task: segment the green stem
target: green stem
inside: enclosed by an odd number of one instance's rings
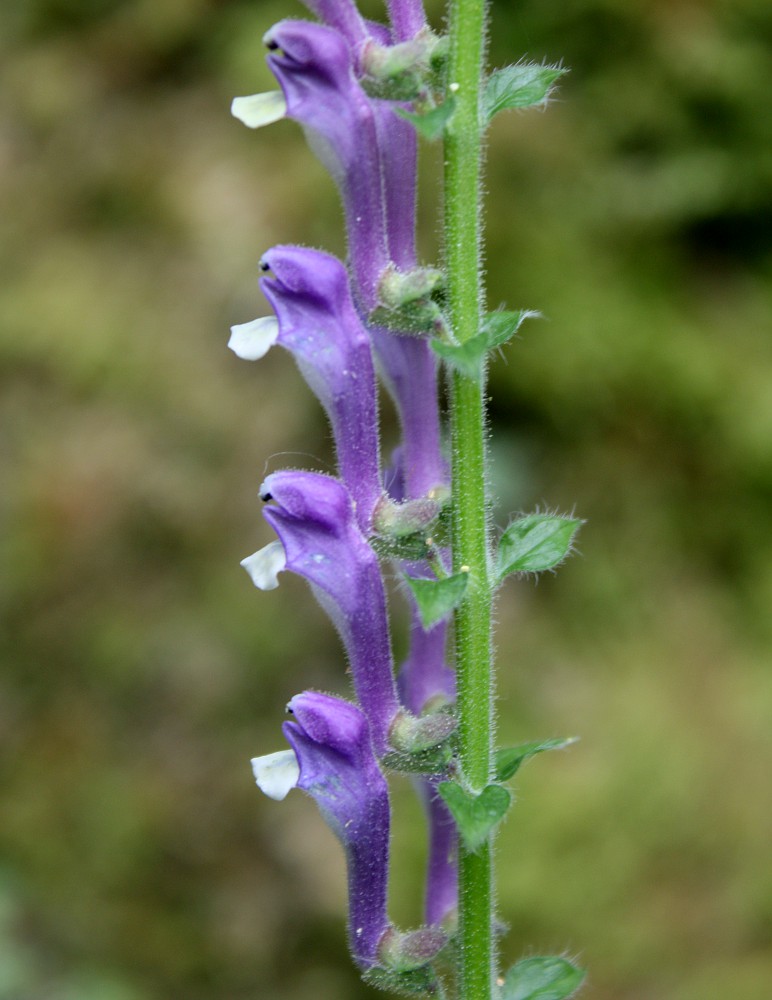
[[[452,536],[454,573],[468,566],[470,578],[469,594],[456,613],[455,626],[460,752],[464,781],[478,792],[488,783],[491,774],[492,738],[491,589],[488,572],[485,422],[485,376],[472,380],[454,370],[450,381],[450,411],[452,446]],[[485,49],[485,0],[450,0],[450,49],[447,79],[457,105],[445,134],[445,247],[450,315],[454,334],[460,344],[479,332],[483,308],[483,293],[480,269],[482,138],[480,106]],[[459,1000],[492,1000],[494,969],[494,947],[492,927],[492,872],[490,844],[486,844],[474,855],[459,845]]]

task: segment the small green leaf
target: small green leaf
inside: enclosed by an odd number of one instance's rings
[[[496,558],[496,579],[500,583],[508,574],[522,572],[538,572],[553,568],[563,561],[569,553],[574,536],[583,521],[579,519],[536,513],[517,519],[507,527],[500,540]]]
[[[476,852],[509,809],[512,798],[511,793],[501,785],[493,784],[486,786],[478,796],[468,792],[455,782],[441,782],[438,786],[438,791],[446,803],[456,822],[460,835],[469,851]]]
[[[484,99],[484,107],[486,116],[489,121],[500,111],[514,108],[523,109],[545,104],[551,93],[557,80],[568,71],[563,67],[532,63],[519,63],[493,71],[488,79]]]
[[[415,599],[423,627],[427,631],[434,625],[447,617],[462,600],[468,584],[468,573],[464,572],[437,580],[405,577]]]
[[[576,738],[555,738],[543,741],[532,741],[519,744],[513,747],[498,750],[496,754],[496,779],[501,782],[509,780],[519,769],[524,762],[537,754],[554,749],[562,749],[576,742]]]
[[[470,379],[478,378],[482,369],[482,361],[487,351],[487,345],[483,334],[479,334],[460,345],[449,344],[435,339],[430,340],[432,348],[437,355]]]
[[[530,318],[539,318],[541,314],[537,311],[529,310],[520,310],[518,311],[496,311],[487,314],[483,322],[482,334],[485,338],[486,345],[489,350],[501,346],[510,340],[518,331],[523,322]]]
[[[482,361],[488,351],[501,346],[514,336],[518,329],[526,319],[541,316],[538,312],[527,310],[518,311],[498,311],[487,314],[483,322],[481,332],[460,345],[455,345],[436,340],[430,342],[436,354],[463,374],[470,378],[478,378],[482,369]]]
[[[441,137],[455,109],[455,99],[452,94],[445,98],[444,102],[427,112],[420,113],[412,112],[399,108],[394,108],[397,114],[412,123],[418,132],[426,139],[432,141]]]
[[[508,971],[499,995],[501,1000],[566,1000],[576,992],[585,978],[586,970],[579,968],[565,959],[553,956],[527,958],[518,962]]]

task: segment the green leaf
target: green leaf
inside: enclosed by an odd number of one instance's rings
[[[518,311],[496,311],[487,314],[483,322],[482,334],[485,338],[486,346],[490,350],[501,346],[510,340],[517,332],[524,321],[530,318],[540,318],[541,314],[537,311],[529,310],[520,310]]]
[[[498,750],[496,754],[496,779],[501,782],[508,780],[517,772],[522,764],[533,756],[549,750],[562,749],[576,742],[576,738],[555,738],[543,741],[532,741],[519,744],[513,747]]]
[[[455,99],[453,95],[448,95],[442,103],[427,112],[420,113],[412,112],[399,108],[394,109],[398,115],[412,123],[421,136],[431,141],[435,140],[441,137],[455,109]]]
[[[435,339],[430,341],[432,348],[436,354],[467,377],[473,379],[478,378],[482,370],[482,361],[487,351],[487,345],[483,334],[479,334],[460,345],[449,344]]]
[[[499,995],[501,1000],[566,1000],[576,992],[585,978],[586,970],[579,968],[565,959],[553,956],[527,958],[516,963],[507,974]]]
[[[468,792],[455,782],[441,782],[438,786],[439,793],[446,803],[456,822],[460,835],[469,851],[476,852],[509,809],[512,798],[511,793],[501,785],[493,784],[486,786],[478,796]]]
[[[495,70],[488,79],[484,97],[484,109],[488,122],[500,111],[514,108],[523,109],[546,104],[556,81],[568,71],[560,66],[531,63],[519,63]]]
[[[511,339],[526,319],[541,316],[538,312],[527,310],[518,311],[498,311],[487,314],[483,322],[481,332],[461,345],[455,345],[436,340],[430,342],[436,354],[463,374],[470,378],[478,378],[482,369],[482,360],[489,351],[501,346]]]
[[[467,587],[469,574],[464,572],[437,580],[405,577],[415,599],[423,627],[427,631],[434,625],[447,617],[462,600]]]
[[[508,574],[522,572],[538,572],[553,568],[563,561],[570,552],[572,541],[583,520],[550,514],[535,513],[518,519],[509,525],[501,537],[496,557],[496,577],[499,584]]]

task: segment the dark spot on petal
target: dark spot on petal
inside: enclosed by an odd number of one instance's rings
[[[268,502],[272,500],[272,496],[269,491],[264,493],[260,494],[260,499],[264,502]]]
[[[275,51],[279,49],[279,45],[275,40],[271,39],[266,44],[267,48],[271,51]]]
[[[270,265],[266,262],[262,260],[261,260],[259,264],[259,269],[265,272],[267,272],[271,270]]]

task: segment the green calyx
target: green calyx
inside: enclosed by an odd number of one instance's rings
[[[435,961],[448,944],[448,937],[441,928],[424,926],[412,931],[402,932],[392,927],[384,934],[379,947],[378,964],[362,973],[364,981],[378,988],[405,996],[424,996],[436,994],[438,986],[438,980],[431,963]]]
[[[443,273],[435,268],[419,268],[409,271],[402,271],[392,265],[382,273],[378,289],[379,304],[368,319],[372,324],[386,327],[396,332],[417,335],[427,334],[444,335],[446,327],[441,305],[444,300],[445,280]]]
[[[409,40],[392,46],[381,45],[373,41],[366,44],[362,52],[363,87],[370,96],[386,100],[426,102],[438,88],[447,55],[447,39],[436,36],[428,27]]]
[[[436,710],[417,717],[405,711],[400,713],[393,723],[389,738],[393,753],[388,753],[382,762],[390,770],[414,773],[438,773],[446,770],[452,759],[455,748],[455,736],[457,722],[449,706],[441,706]]]
[[[373,518],[374,535],[369,539],[372,548],[382,557],[416,562],[427,561],[433,564],[436,560],[438,547],[446,543],[449,496],[448,487],[438,486],[425,497],[398,503],[385,498],[376,507]]]
[[[376,506],[373,516],[373,526],[376,533],[380,536],[397,539],[408,537],[417,533],[429,531],[449,502],[449,488],[439,485],[426,496],[398,503],[385,496]]]

